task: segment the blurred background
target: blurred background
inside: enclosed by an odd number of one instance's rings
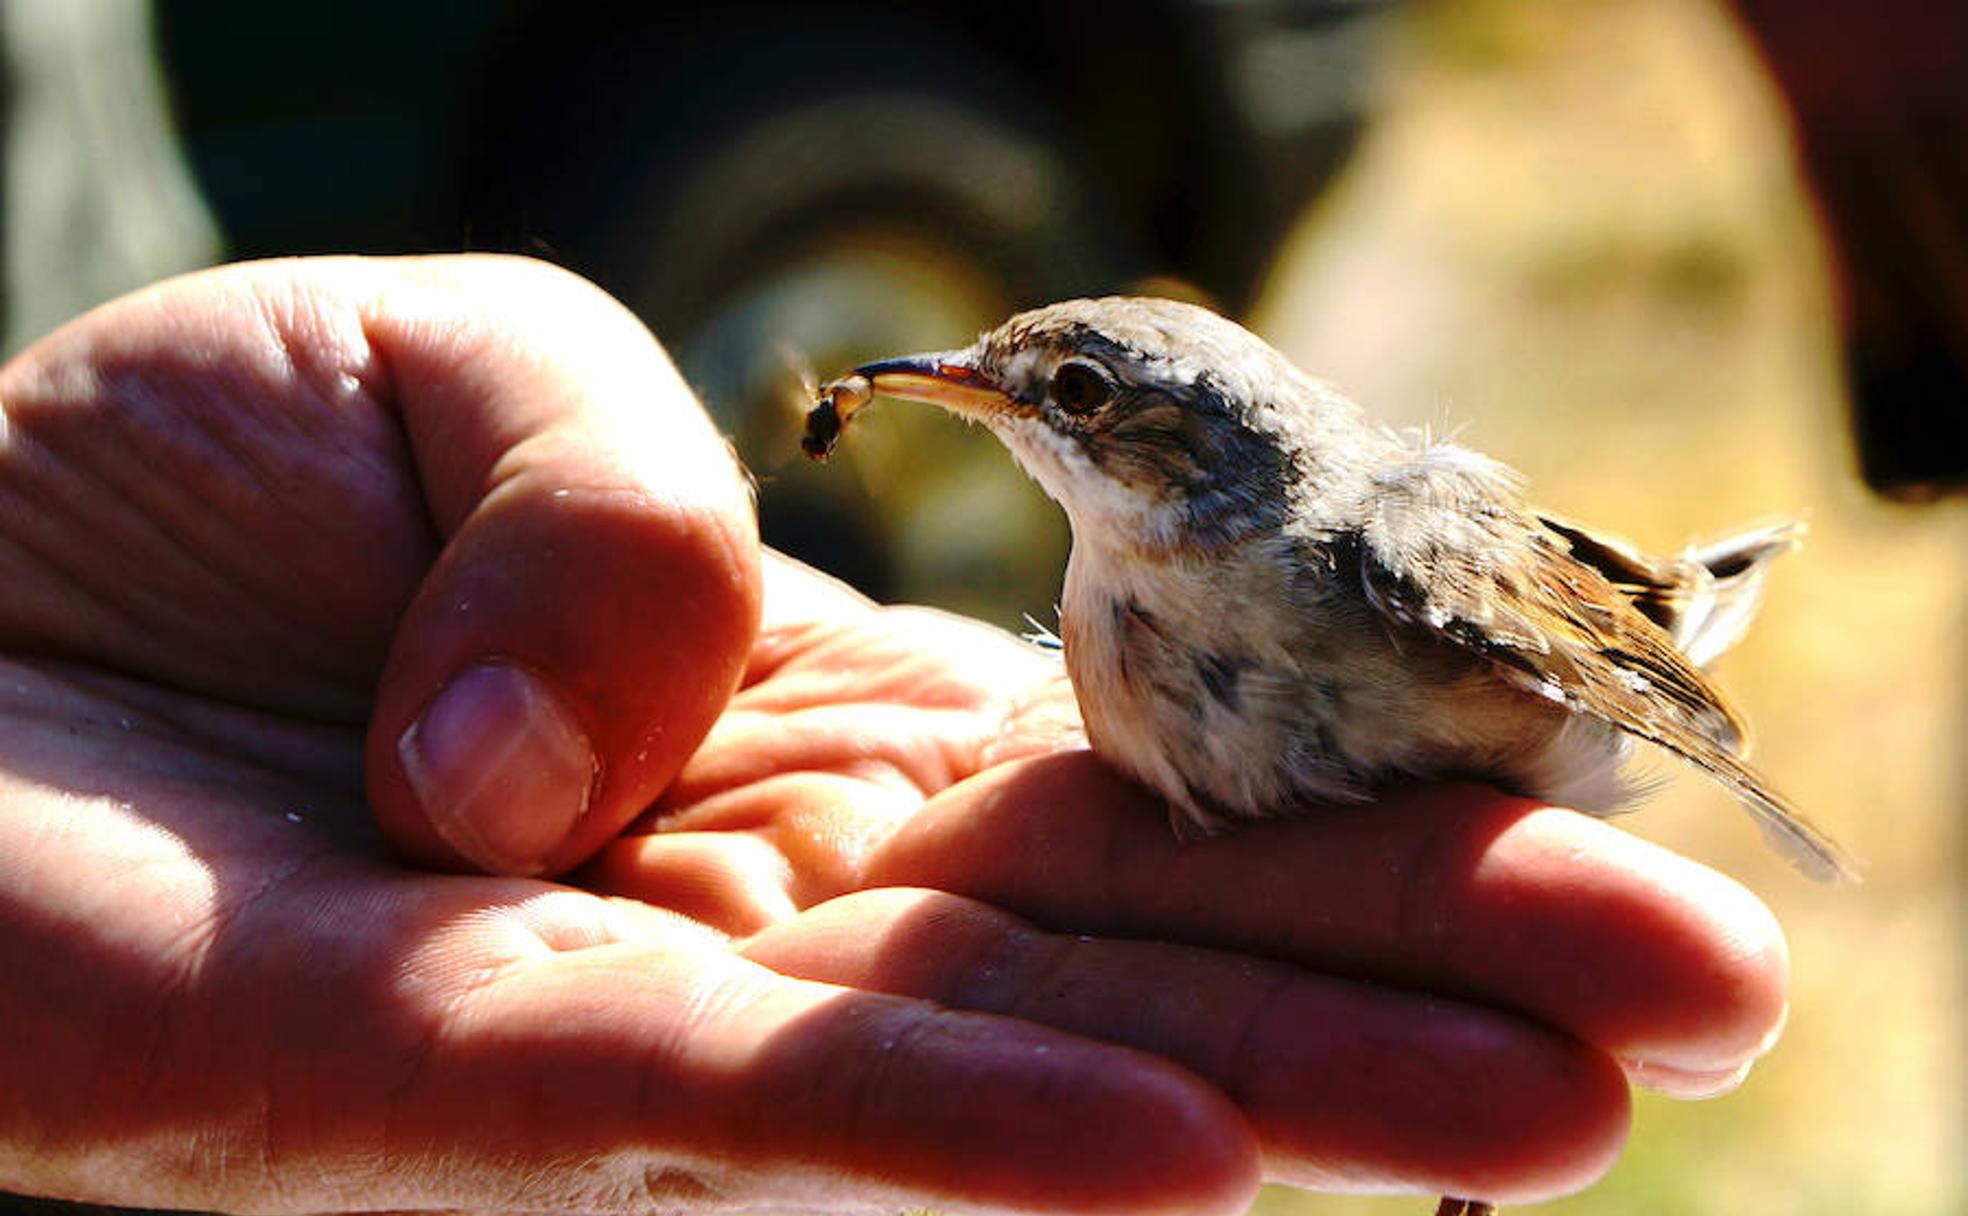
[[[1758,727],[1762,765],[1873,867],[1858,890],[1810,888],[1765,854],[1720,792],[1687,778],[1624,825],[1736,874],[1776,907],[1792,937],[1796,992],[1787,1038],[1736,1095],[1692,1106],[1640,1097],[1632,1148],[1604,1183],[1550,1213],[1952,1213],[1968,1211],[1961,822],[1968,779],[1968,512],[1958,491],[1968,452],[1968,14],[1959,1],[1595,0],[1143,0],[1133,5],[992,0],[937,5],[733,0],[690,15],[644,5],[350,0],[336,6],[122,0],[0,0],[4,71],[4,326],[9,352],[78,310],[162,275],[224,259],[310,252],[513,250],[553,259],[599,281],[647,318],[758,476],[766,538],[883,597],[934,602],[1018,629],[1024,614],[1050,624],[1068,539],[1063,521],[991,441],[928,411],[886,406],[863,417],[832,466],[810,467],[797,454],[800,368],[825,377],[870,356],[959,345],[1018,306],[1111,290],[1173,293],[1230,311],[1392,423],[1443,426],[1530,474],[1540,502],[1664,550],[1741,522],[1798,513],[1811,537],[1774,575],[1763,620],[1721,673]],[[1425,1202],[1270,1193],[1259,1213],[1411,1214]]]

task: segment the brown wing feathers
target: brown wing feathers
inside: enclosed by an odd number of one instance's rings
[[[1668,597],[1678,593],[1665,566],[1602,542],[1579,529],[1494,505],[1479,515],[1480,543],[1414,528],[1416,512],[1444,511],[1450,531],[1469,527],[1472,515],[1439,483],[1419,494],[1413,482],[1397,486],[1383,505],[1408,517],[1399,540],[1370,523],[1361,540],[1362,576],[1369,600],[1401,627],[1421,629],[1485,656],[1511,684],[1654,743],[1711,775],[1737,795],[1774,846],[1809,875],[1820,880],[1855,877],[1856,869],[1844,852],[1736,754],[1746,733],[1740,716],[1676,646],[1663,624],[1643,608],[1668,611]]]

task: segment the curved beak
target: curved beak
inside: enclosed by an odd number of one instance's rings
[[[968,363],[966,351],[947,351],[875,361],[856,368],[854,373],[867,379],[876,394],[935,405],[961,417],[982,422],[1012,404],[1009,396]]]

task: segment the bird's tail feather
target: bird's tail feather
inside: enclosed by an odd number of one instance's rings
[[[1696,667],[1703,668],[1742,639],[1760,605],[1769,562],[1798,546],[1805,526],[1800,521],[1790,520],[1749,528],[1714,541],[1691,546],[1679,556],[1699,571],[1700,586],[1686,597],[1686,608],[1669,629],[1677,645]]]

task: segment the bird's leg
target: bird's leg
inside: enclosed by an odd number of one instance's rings
[[[1496,1216],[1497,1210],[1494,1205],[1485,1201],[1469,1200],[1445,1195],[1441,1200],[1435,1216]]]

